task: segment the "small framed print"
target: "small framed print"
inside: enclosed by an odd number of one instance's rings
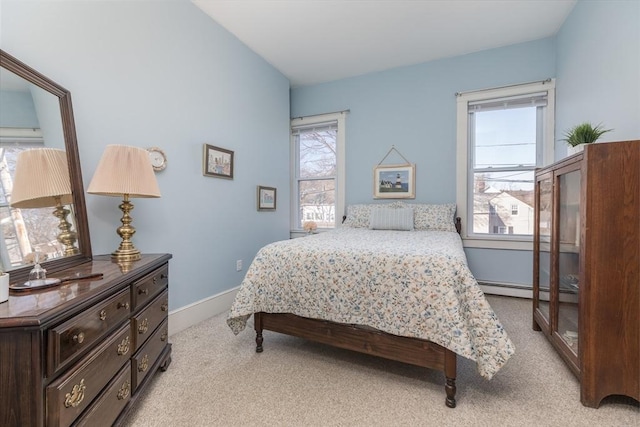
[[[258,211],[272,211],[276,210],[276,188],[261,186],[257,186],[257,199]]]
[[[233,179],[234,159],[234,153],[233,151],[221,148],[208,144],[204,144],[203,163],[203,175],[206,176],[218,177],[222,178]]]
[[[406,164],[404,165],[379,165],[374,168],[374,199],[397,199],[404,198],[415,199],[415,164]]]

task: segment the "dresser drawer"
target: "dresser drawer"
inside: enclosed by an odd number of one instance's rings
[[[143,345],[145,341],[156,329],[160,324],[168,315],[168,290],[166,290],[154,300],[141,312],[132,318],[132,325],[134,341],[134,352]]]
[[[155,363],[165,347],[168,343],[168,321],[167,318],[147,341],[141,349],[136,353],[132,359],[131,367],[132,371],[132,386],[134,393],[147,374],[150,372],[152,367]]]
[[[112,426],[122,410],[131,398],[131,365],[127,364],[110,384],[106,390],[91,406],[82,416],[75,426],[104,427]]]
[[[110,298],[91,307],[62,324],[48,331],[49,348],[47,373],[50,376],[63,367],[78,354],[103,339],[108,332],[130,316],[130,295],[128,289],[122,291]]]
[[[156,295],[168,286],[168,264],[165,264],[152,273],[133,283],[131,289],[132,294],[131,299],[133,305],[132,310],[134,311],[141,307],[142,307]]]
[[[121,328],[111,335],[107,340],[86,356],[58,379],[46,388],[47,426],[69,426],[75,419],[91,402],[102,390],[118,371],[125,365],[129,365],[128,361],[132,354],[132,347],[131,330],[126,323]]]

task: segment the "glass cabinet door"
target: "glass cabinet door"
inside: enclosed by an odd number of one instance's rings
[[[548,326],[550,322],[550,295],[551,273],[551,244],[552,224],[553,202],[553,184],[552,175],[545,177],[541,177],[538,182],[538,213],[537,222],[539,240],[535,243],[538,245],[538,262],[537,273],[538,293],[537,310],[543,317]]]
[[[555,329],[562,340],[566,343],[568,348],[576,355],[578,351],[578,294],[580,285],[579,280],[580,212],[580,182],[581,174],[579,169],[558,176],[559,203],[558,208],[558,234],[559,240],[558,263],[558,303],[557,322]]]

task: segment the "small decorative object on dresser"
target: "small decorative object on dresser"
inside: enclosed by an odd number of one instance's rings
[[[585,145],[583,152],[536,171],[535,194],[533,293],[533,329],[542,331],[580,382],[580,400],[584,406],[598,407],[604,398],[611,395],[625,395],[640,401],[640,251],[640,140]]]
[[[9,273],[5,273],[0,267],[0,303],[2,303],[8,301],[9,295],[9,285],[10,277]]]

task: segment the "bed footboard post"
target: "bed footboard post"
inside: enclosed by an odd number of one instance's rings
[[[445,386],[446,398],[445,405],[450,408],[455,408],[456,406],[455,393],[456,395],[456,379],[457,363],[456,354],[450,350],[445,349],[445,372],[446,382]]]
[[[256,352],[259,353],[263,352],[263,337],[262,330],[263,332],[262,321],[262,314],[262,312],[254,313],[254,328],[256,332]]]

